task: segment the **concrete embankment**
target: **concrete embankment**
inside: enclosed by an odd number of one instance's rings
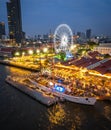
[[[8,61],[0,60],[0,64],[1,64],[5,65],[19,68],[28,70],[38,72],[40,71],[39,68],[34,68],[31,66],[26,66],[22,64],[21,65],[19,64],[15,64]]]
[[[12,80],[11,78],[7,77],[6,80],[7,83],[18,89],[31,97],[43,104],[47,106],[50,106],[54,104],[60,100],[56,97],[48,95],[44,95],[46,94],[43,92],[37,91],[37,89],[33,89],[29,87],[17,82]]]

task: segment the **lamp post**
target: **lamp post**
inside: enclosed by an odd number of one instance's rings
[[[15,52],[13,59],[15,59],[16,56],[16,60],[15,61],[18,62],[18,59],[20,59],[19,55],[20,56],[20,52],[17,51],[17,52]],[[19,57],[19,58],[18,58]]]
[[[41,72],[41,64],[42,66],[41,61],[41,53],[39,49],[37,49],[36,52],[39,56],[40,62],[40,74]]]
[[[33,53],[33,50],[30,50],[28,51],[29,55],[33,55],[34,51]],[[34,59],[33,58],[33,60],[34,60]]]
[[[47,56],[48,48],[44,47],[46,48],[43,48],[43,52],[45,53],[45,61],[47,65]]]
[[[41,57],[41,50],[37,49],[36,52],[38,55],[39,53],[40,65],[40,73],[42,68]],[[49,48],[43,48],[43,52],[46,53],[47,53],[48,49]]]
[[[22,52],[22,61],[23,63],[24,59],[25,52]]]
[[[20,56],[20,53],[19,52],[15,52],[15,56]]]
[[[22,56],[26,55],[25,54],[25,52],[22,52]]]
[[[39,55],[39,60],[40,58],[40,50],[38,48],[36,51],[37,55]],[[38,61],[38,60],[37,59],[37,61]]]
[[[47,53],[48,49],[49,48],[43,48],[43,52],[46,53]]]
[[[33,54],[33,50],[29,50],[28,52],[31,56]]]

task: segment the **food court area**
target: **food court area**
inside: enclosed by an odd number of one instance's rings
[[[66,81],[71,82],[71,87],[73,88],[77,88],[81,90],[84,90],[84,94],[88,96],[91,92],[92,93],[97,96],[110,96],[111,94],[111,81],[106,77],[102,77],[97,75],[93,75],[91,74],[87,71],[81,71],[81,69],[79,70],[65,69],[67,68],[62,69],[64,68],[60,69],[56,68],[54,70],[54,75],[57,77],[63,78]]]

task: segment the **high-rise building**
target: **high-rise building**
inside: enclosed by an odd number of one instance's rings
[[[42,39],[41,35],[39,34],[37,37],[37,39],[38,41]]]
[[[48,42],[49,41],[49,37],[48,34],[44,34],[43,37],[43,42]]]
[[[5,35],[5,23],[4,22],[0,22],[0,39],[2,39],[2,36]]]
[[[85,39],[85,33],[83,32],[77,32],[77,34],[79,37],[80,38]]]
[[[14,40],[18,43],[21,43],[24,37],[24,32],[22,30],[22,24],[21,11],[21,7],[20,0],[9,0],[11,1],[7,2],[7,9],[8,21],[9,33],[10,39],[16,39]]]
[[[87,29],[86,32],[86,39],[90,39],[91,37],[91,29]]]

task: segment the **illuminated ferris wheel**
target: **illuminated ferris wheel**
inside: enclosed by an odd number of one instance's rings
[[[62,24],[58,26],[55,31],[54,36],[54,44],[55,52],[57,53],[61,51],[65,51],[65,52],[70,50],[70,49],[73,44],[73,35],[72,31],[68,25],[66,24]]]

